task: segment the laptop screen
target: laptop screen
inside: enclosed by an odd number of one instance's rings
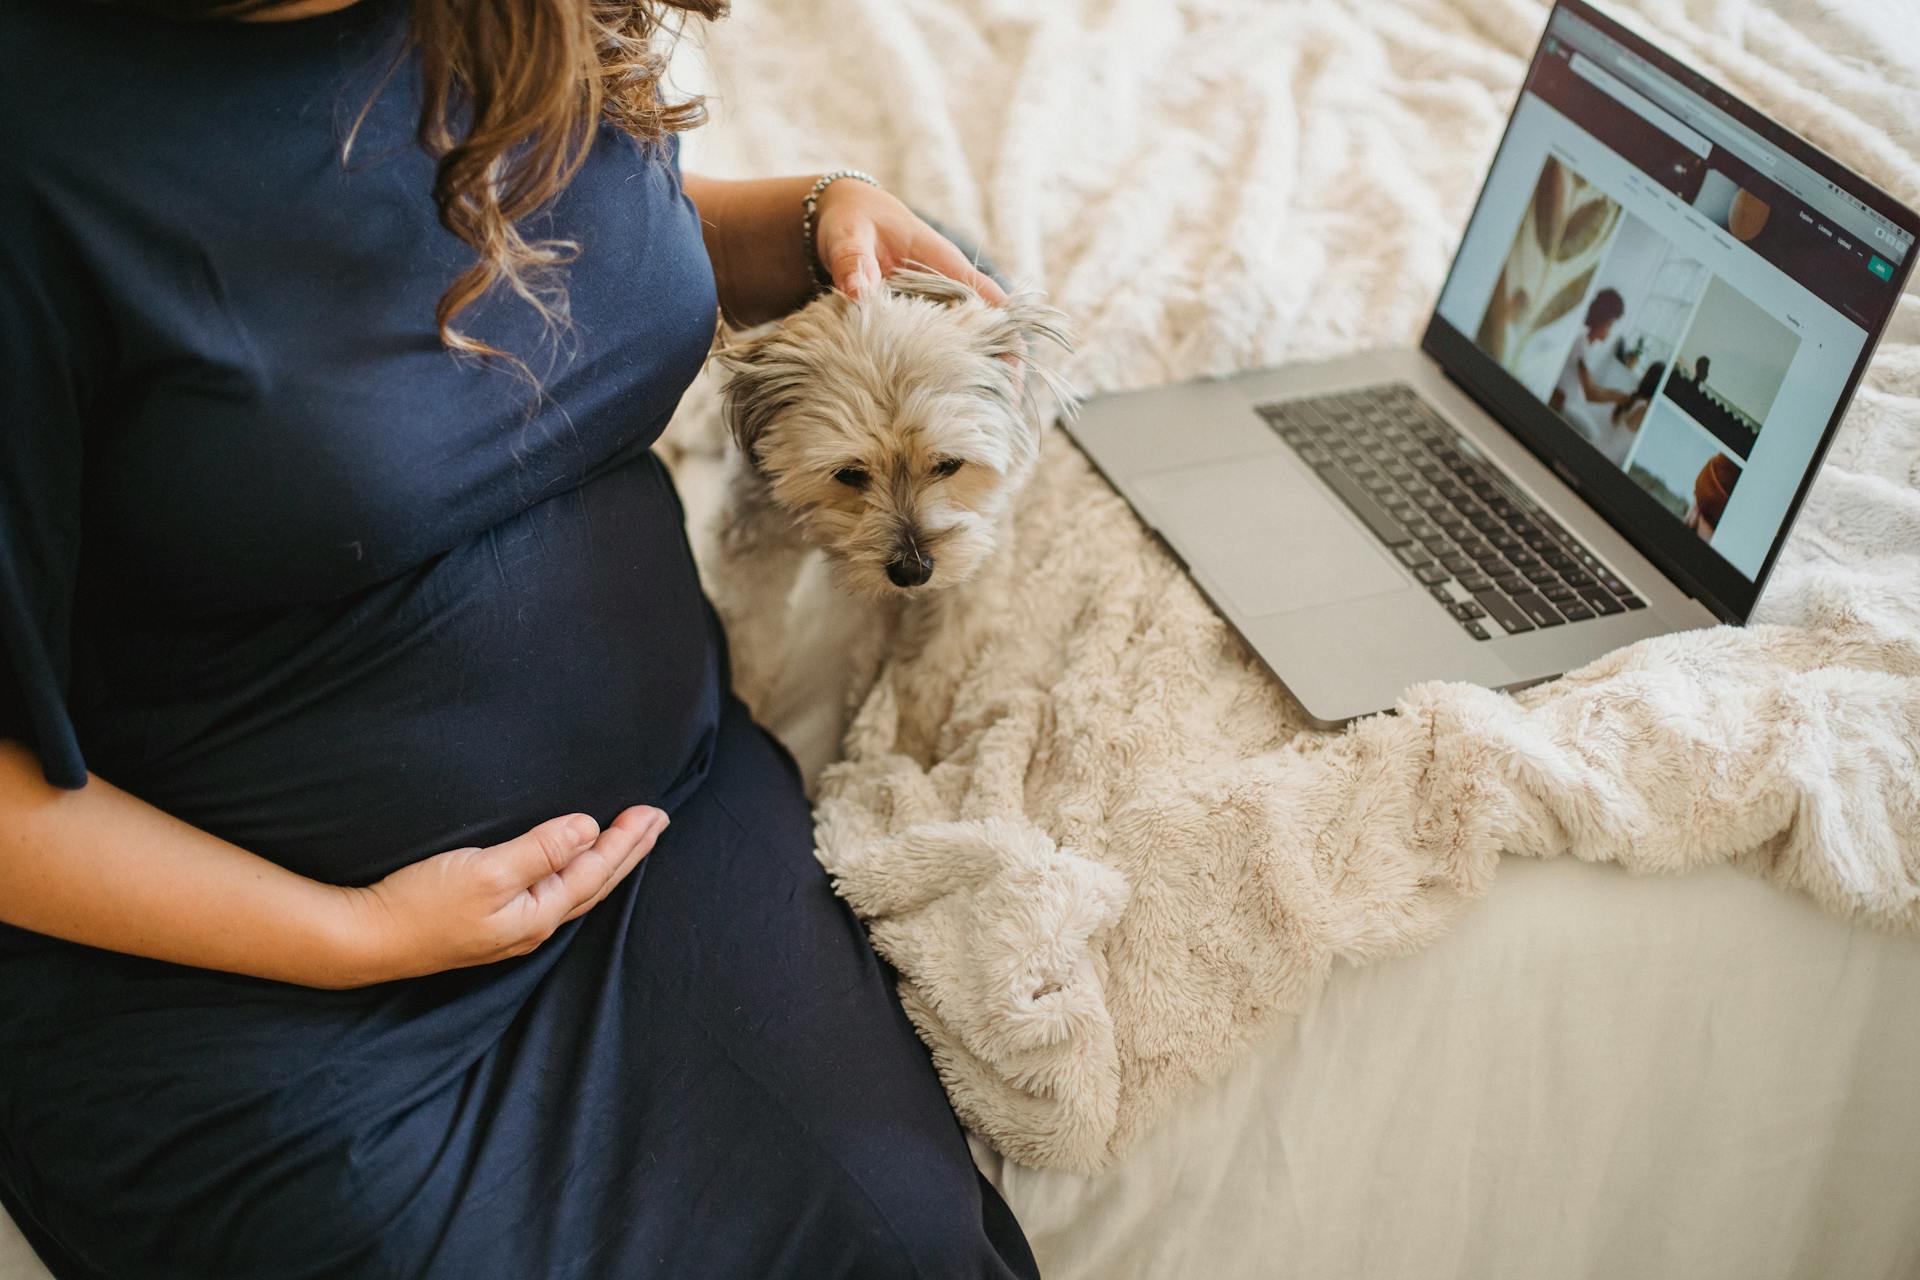
[[[1529,401],[1539,449],[1582,478],[1612,472],[1606,484],[1578,486],[1619,525],[1670,525],[1652,538],[1681,560],[1697,563],[1703,546],[1720,566],[1692,576],[1718,588],[1725,613],[1744,618],[1878,334],[1891,313],[1915,250],[1909,214],[1851,174],[1581,4],[1556,7],[1437,306],[1437,318],[1478,350],[1480,371]]]

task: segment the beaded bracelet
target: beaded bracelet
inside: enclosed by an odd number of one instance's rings
[[[821,175],[812,185],[803,199],[803,217],[801,231],[806,262],[816,284],[821,290],[832,289],[833,280],[820,257],[816,236],[816,214],[818,201],[822,192],[833,182],[847,178],[862,181],[878,189],[884,189],[875,177],[859,169],[841,168]]]

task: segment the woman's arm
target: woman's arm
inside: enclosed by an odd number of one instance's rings
[[[368,888],[348,888],[315,882],[174,818],[96,777],[75,791],[49,786],[33,753],[18,742],[0,739],[0,922],[96,947],[189,965],[319,987],[344,988],[490,962],[533,950],[561,924],[595,906],[644,857],[667,820],[658,810],[635,806],[602,832],[585,814],[556,818],[501,846],[451,851],[412,865]]]
[[[746,181],[711,179],[689,173],[683,176],[683,188],[699,211],[705,243],[713,266],[721,309],[729,322],[745,328],[784,315],[802,305],[815,289],[801,238],[802,200],[815,179],[807,176]]]
[[[815,288],[801,233],[804,199],[816,175],[735,181],[683,175],[683,188],[699,210],[705,242],[714,268],[721,309],[730,323],[744,328],[783,316],[807,302]],[[1004,301],[1004,292],[898,198],[855,178],[831,182],[820,194],[816,208],[816,251],[838,287],[856,298],[901,264],[913,260],[970,285],[992,304]]]
[[[1585,398],[1591,402],[1605,404],[1616,404],[1627,399],[1630,393],[1606,388],[1595,382],[1588,372],[1583,359],[1576,358],[1578,377]]]

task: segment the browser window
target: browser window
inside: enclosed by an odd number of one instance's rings
[[[1914,246],[1911,236],[1592,25],[1557,10],[1438,305],[1438,313],[1558,416],[1570,436],[1600,454],[1749,581],[1758,577],[1865,344],[1896,303],[1893,276]]]

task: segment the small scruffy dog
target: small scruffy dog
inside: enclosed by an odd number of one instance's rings
[[[1033,360],[1033,347],[1042,340],[1069,347],[1066,318],[1035,293],[1019,293],[995,307],[962,283],[930,271],[902,268],[859,302],[831,291],[765,332],[717,345],[715,355],[725,421],[736,443],[714,570],[714,595],[732,636],[736,687],[762,714],[769,669],[785,649],[790,626],[784,609],[812,547],[824,553],[837,586],[890,619],[969,579],[992,553],[1011,502],[1036,460],[1041,425],[1036,393],[1043,388],[1069,408],[1072,392],[1054,370]]]

